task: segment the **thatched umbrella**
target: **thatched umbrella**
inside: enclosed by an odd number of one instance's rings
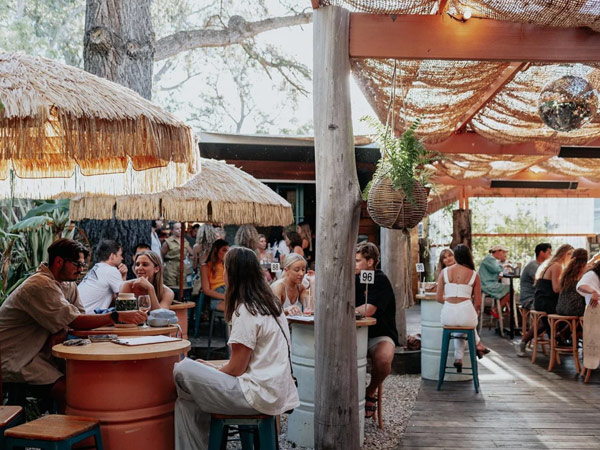
[[[183,271],[185,222],[198,222],[221,223],[238,225],[251,224],[259,226],[286,226],[293,222],[293,212],[290,204],[267,186],[245,172],[224,162],[211,159],[201,158],[202,172],[183,185],[157,194],[114,196],[77,196],[71,200],[70,213],[71,220],[117,218],[122,220],[133,219],[154,219],[161,216],[168,220],[183,222],[180,250],[180,300],[183,294]]]
[[[107,219],[115,217],[121,220],[136,219],[154,219],[161,216],[168,220],[187,222],[193,221],[241,225],[250,224],[261,226],[288,225],[294,220],[291,205],[284,199],[268,187],[244,171],[222,161],[204,158],[200,158],[202,171],[182,186],[170,189],[156,194],[113,196],[97,196],[81,195],[71,199],[70,216],[72,220],[93,219]]]
[[[67,190],[94,192],[148,192],[182,183],[199,170],[197,151],[194,147],[190,128],[174,116],[148,101],[129,89],[74,67],[67,66],[48,59],[21,54],[0,52],[0,175],[0,180],[5,180],[6,187],[10,185],[15,196],[34,196],[37,188],[39,196],[46,196]],[[154,168],[163,168],[169,166],[169,176],[155,172],[145,173],[140,181],[134,172]],[[119,184],[115,184],[114,177],[94,179],[97,174],[126,173]],[[62,179],[51,183],[20,180],[26,178],[58,178]]]

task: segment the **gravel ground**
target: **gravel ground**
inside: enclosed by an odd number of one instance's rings
[[[420,389],[421,375],[389,375],[384,383],[383,396],[383,413],[384,429],[380,430],[377,425],[377,421],[371,419],[365,421],[365,441],[362,448],[375,450],[396,449],[399,445],[412,413],[415,402]],[[298,447],[286,440],[287,422],[287,415],[281,415],[281,433],[279,437],[279,445],[281,450],[295,449],[299,450],[306,449],[305,447]]]

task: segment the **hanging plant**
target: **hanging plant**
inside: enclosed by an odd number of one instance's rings
[[[416,134],[421,118],[417,119],[400,137],[394,137],[389,127],[383,125],[378,121],[370,117],[363,118],[376,132],[373,139],[380,145],[381,156],[372,180],[366,187],[363,193],[363,198],[368,201],[368,210],[374,221],[383,227],[388,228],[410,229],[419,223],[426,213],[428,190],[433,172],[428,165],[443,158],[441,154],[427,150],[423,142]]]

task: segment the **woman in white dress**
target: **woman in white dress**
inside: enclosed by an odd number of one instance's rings
[[[308,292],[302,282],[306,273],[307,265],[306,260],[300,255],[295,253],[291,253],[286,256],[283,265],[283,277],[270,285],[273,292],[281,302],[285,315],[297,315],[302,313],[309,299]]]

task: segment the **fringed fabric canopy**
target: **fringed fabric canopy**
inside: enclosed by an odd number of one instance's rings
[[[132,169],[137,171],[171,166],[171,175],[177,174],[177,179],[169,178],[170,183],[181,182],[199,170],[197,151],[193,144],[191,129],[174,116],[148,101],[129,89],[74,67],[67,66],[48,59],[20,54],[0,52],[0,130],[0,179],[4,180],[10,177],[11,172],[22,178],[39,178],[62,177],[67,185],[69,178],[111,173],[122,173]],[[143,192],[157,190],[155,186],[147,186]]]
[[[291,205],[267,186],[245,172],[225,162],[201,158],[202,172],[183,185],[157,194],[109,197],[103,196],[78,196],[71,200],[70,215],[72,220],[93,219],[106,219],[114,217],[124,220],[133,219],[155,219],[162,216],[167,220],[185,221],[190,222],[194,221],[240,225],[249,224],[260,226],[284,226],[293,222],[293,215]]]

